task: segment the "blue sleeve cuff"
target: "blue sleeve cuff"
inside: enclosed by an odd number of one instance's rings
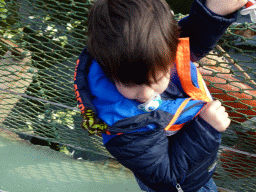
[[[214,136],[220,137],[220,132],[215,129],[208,123],[202,118],[201,119],[200,115],[198,115],[198,122],[209,132]]]
[[[179,21],[179,25],[181,29],[180,37],[190,37],[191,60],[194,61],[199,60],[211,51],[217,43],[220,38],[225,32],[230,25],[237,20],[237,12],[224,16],[219,15],[214,13],[205,6],[206,0],[194,0],[191,7],[190,15]]]

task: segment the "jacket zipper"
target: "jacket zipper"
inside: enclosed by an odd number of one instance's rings
[[[216,155],[216,150],[217,152],[219,148],[218,148],[209,156],[211,157],[209,157],[198,167],[192,171],[191,172],[188,176],[187,174],[187,177],[191,176],[193,174],[195,173],[193,172],[199,169],[204,166],[204,163],[215,155]]]
[[[179,183],[174,184],[176,183],[173,182],[173,183],[176,188],[178,192],[183,192],[182,187],[181,189],[181,185],[180,184],[184,183],[183,182],[185,179],[186,175],[184,175],[183,180],[182,178],[181,182],[179,185]]]
[[[181,182],[182,183],[175,183],[177,184],[172,183],[174,184],[176,188],[178,192],[184,192],[181,187],[181,185],[180,185],[181,184],[182,184],[185,179],[186,175],[185,174]],[[187,174],[188,178],[192,173],[193,175],[193,172],[191,173],[188,175]],[[210,157],[210,159],[213,155],[214,154],[216,153],[213,153]],[[202,165],[198,168],[200,169],[202,166]],[[196,171],[198,169],[197,167]],[[218,149],[217,148],[217,150],[218,150]],[[194,171],[195,171],[195,170],[194,169]]]
[[[183,192],[183,191],[179,183],[178,182],[175,186],[178,192]]]

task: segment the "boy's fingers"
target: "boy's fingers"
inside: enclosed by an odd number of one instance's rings
[[[208,109],[212,111],[217,111],[217,109],[221,107],[221,102],[218,100],[213,100],[215,101],[211,101],[207,103],[206,107],[210,108]]]
[[[200,116],[214,128],[218,131],[222,132],[226,130],[229,125],[230,125],[231,121],[229,118],[229,116],[225,108],[219,100],[214,100],[216,101],[211,101],[206,104],[200,114]]]
[[[226,118],[223,123],[223,127],[222,131],[225,131],[228,127],[230,125],[231,121],[229,118]]]
[[[226,112],[223,113],[223,118],[225,119],[229,117],[228,113]]]
[[[231,118],[230,120],[229,116],[227,112],[225,112],[221,115],[222,117],[222,122],[221,120],[220,125],[219,129],[220,127],[219,131],[222,132],[226,130],[229,126],[231,122]]]
[[[222,114],[224,114],[226,109],[225,108],[224,106],[220,106],[217,110],[217,113]]]
[[[226,119],[227,124],[227,128],[230,124],[231,122],[231,119],[229,118]]]

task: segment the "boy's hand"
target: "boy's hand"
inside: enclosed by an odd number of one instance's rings
[[[224,16],[232,13],[243,7],[248,1],[249,0],[206,0],[206,6],[212,11],[217,14],[222,15]]]
[[[225,111],[225,107],[221,105],[221,102],[217,100],[206,103],[200,114],[201,117],[215,129],[220,132],[222,132],[226,130],[229,125],[231,121],[228,117],[228,113]]]

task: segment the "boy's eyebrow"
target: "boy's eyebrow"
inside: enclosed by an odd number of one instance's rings
[[[164,78],[166,75],[164,75],[162,76],[155,80],[158,81]]]
[[[167,74],[166,74],[164,75],[163,75],[160,77],[155,80],[157,81],[152,81],[152,85],[154,83],[156,83],[165,77]]]
[[[163,79],[164,76],[162,76],[150,82],[150,84],[156,84],[162,79]]]

